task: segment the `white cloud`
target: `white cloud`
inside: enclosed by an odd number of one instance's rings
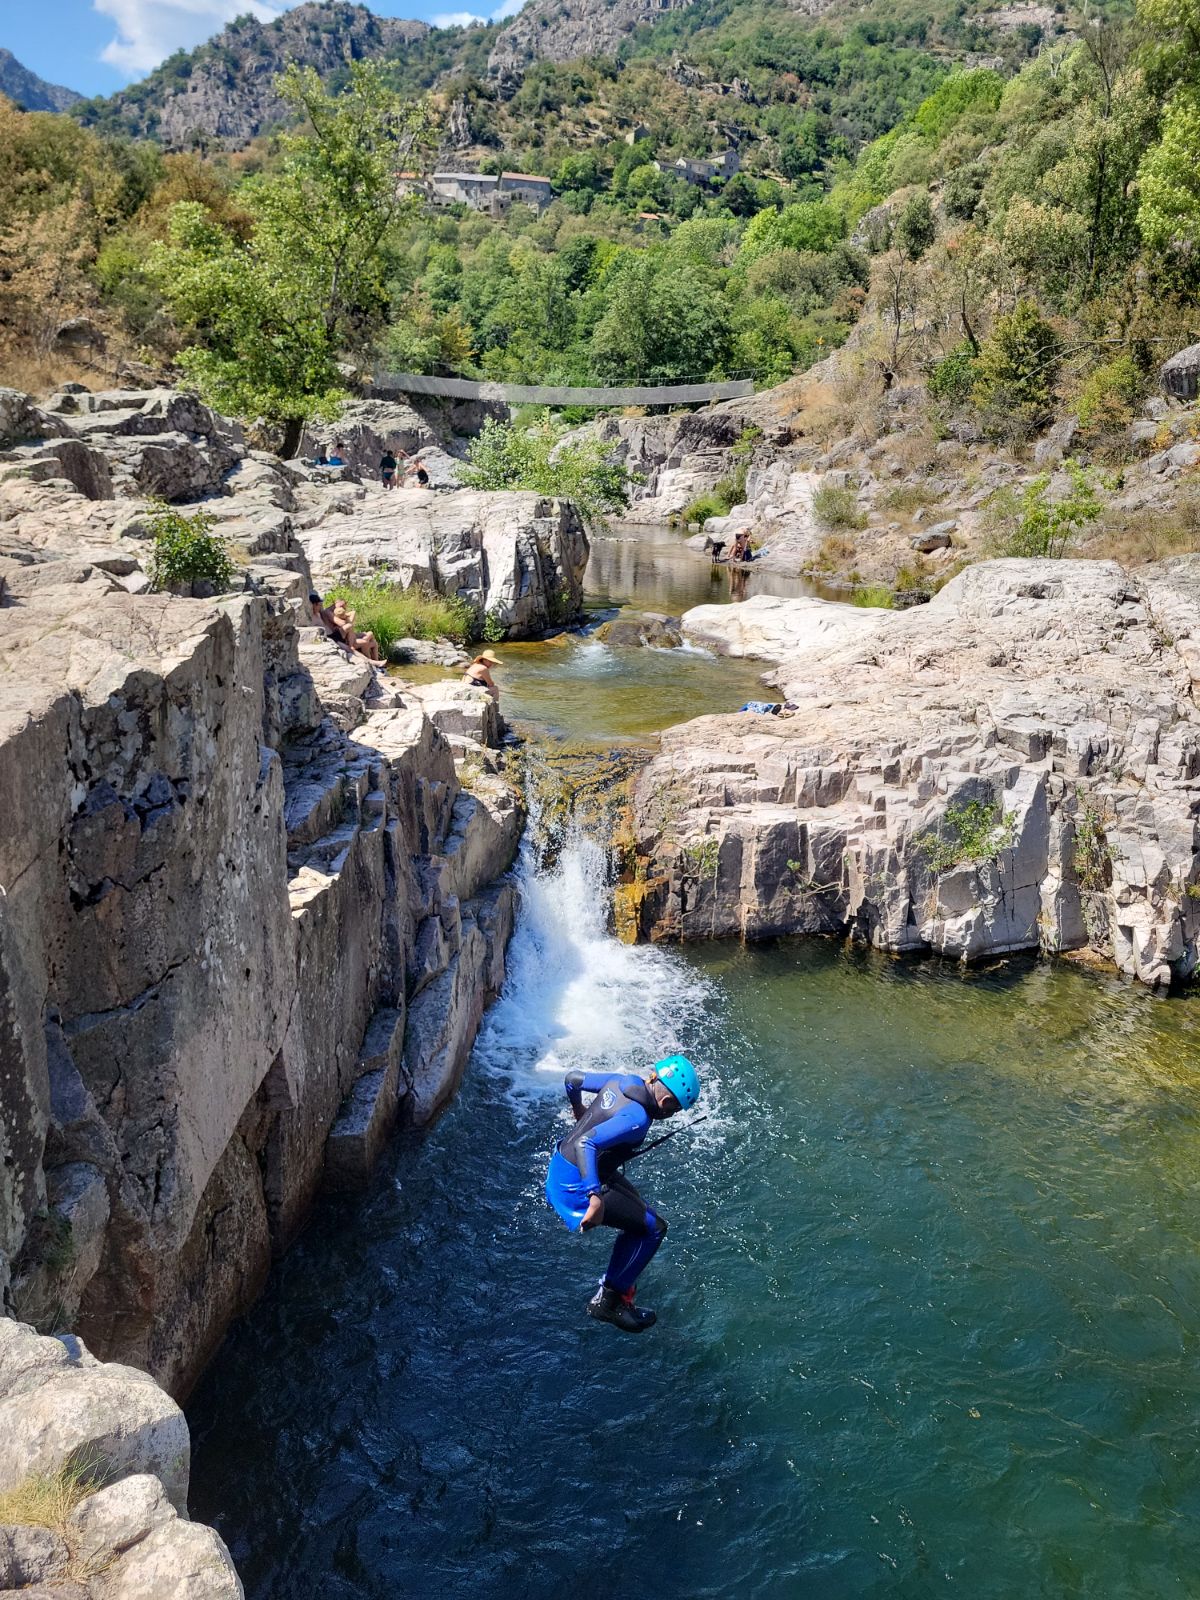
[[[262,0],[93,0],[94,10],[116,22],[117,36],[101,51],[101,59],[131,75],[148,72],[176,50],[195,47],[237,16],[249,12],[264,22],[278,15],[287,6],[279,0],[272,4]]]
[[[503,0],[499,7],[486,16],[466,11],[458,11],[435,14],[429,20],[434,27],[470,26],[475,24],[484,25],[489,21],[502,21],[514,15],[521,10],[527,0]]]

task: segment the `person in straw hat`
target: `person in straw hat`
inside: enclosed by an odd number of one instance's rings
[[[486,689],[495,702],[499,702],[499,690],[491,675],[491,669],[501,665],[500,659],[489,649],[474,658],[465,670],[463,681]]]

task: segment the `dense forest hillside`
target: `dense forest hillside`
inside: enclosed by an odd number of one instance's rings
[[[304,4],[268,26],[244,20],[107,111],[89,104],[78,119],[0,109],[0,347],[10,370],[60,372],[72,363],[111,371],[130,358],[161,371],[186,351],[190,372],[223,370],[233,385],[217,403],[287,418],[331,408],[347,363],[483,374],[525,380],[630,382],[751,372],[764,384],[805,369],[851,338],[889,381],[910,373],[943,397],[946,415],[977,397],[981,425],[1035,431],[1091,384],[1088,414],[1121,416],[1166,348],[1193,337],[1200,211],[1196,0],[1141,0],[1136,19],[1116,5],[1079,19],[1029,3],[974,11],[938,0],[832,4],[816,15],[770,0],[696,0],[626,34],[617,56],[527,63],[516,85],[487,75],[500,28],[436,30],[374,18],[361,7]],[[218,70],[277,127],[236,151],[205,143],[174,153],[113,130],[134,102],[161,130],[171,76],[213,84]],[[441,164],[493,175],[515,168],[549,181],[511,206],[435,190],[420,175]],[[993,335],[1043,375],[1022,385],[991,370]],[[364,251],[353,293],[328,264],[346,250]],[[232,383],[243,366],[271,355],[258,387]],[[273,71],[289,47],[307,64],[284,81]],[[537,0],[525,15],[575,25]]]
[[[8,49],[0,48],[0,94],[29,111],[64,111],[83,98],[76,91],[47,82],[25,67]]]

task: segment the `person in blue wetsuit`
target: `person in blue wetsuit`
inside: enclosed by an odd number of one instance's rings
[[[556,1147],[546,1174],[547,1200],[571,1231],[586,1231],[602,1225],[619,1231],[599,1288],[586,1307],[588,1314],[628,1332],[642,1332],[656,1321],[655,1312],[635,1306],[636,1282],[667,1233],[667,1221],[645,1202],[619,1169],[641,1145],[654,1121],[664,1119],[695,1104],[701,1088],[696,1070],[687,1058],[677,1054],[659,1062],[648,1076],[567,1073],[564,1084],[576,1119],[574,1128]],[[583,1094],[594,1096],[585,1108]]]

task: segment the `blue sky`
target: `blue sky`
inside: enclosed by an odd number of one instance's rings
[[[212,35],[233,16],[251,11],[265,20],[287,8],[294,0],[0,0],[0,46],[8,47],[23,64],[50,82],[61,84],[88,95],[110,93],[140,77],[176,48],[190,48]],[[368,0],[376,14],[449,22],[465,22],[473,15],[509,15],[519,9],[521,0],[488,0],[482,5],[470,0]]]

